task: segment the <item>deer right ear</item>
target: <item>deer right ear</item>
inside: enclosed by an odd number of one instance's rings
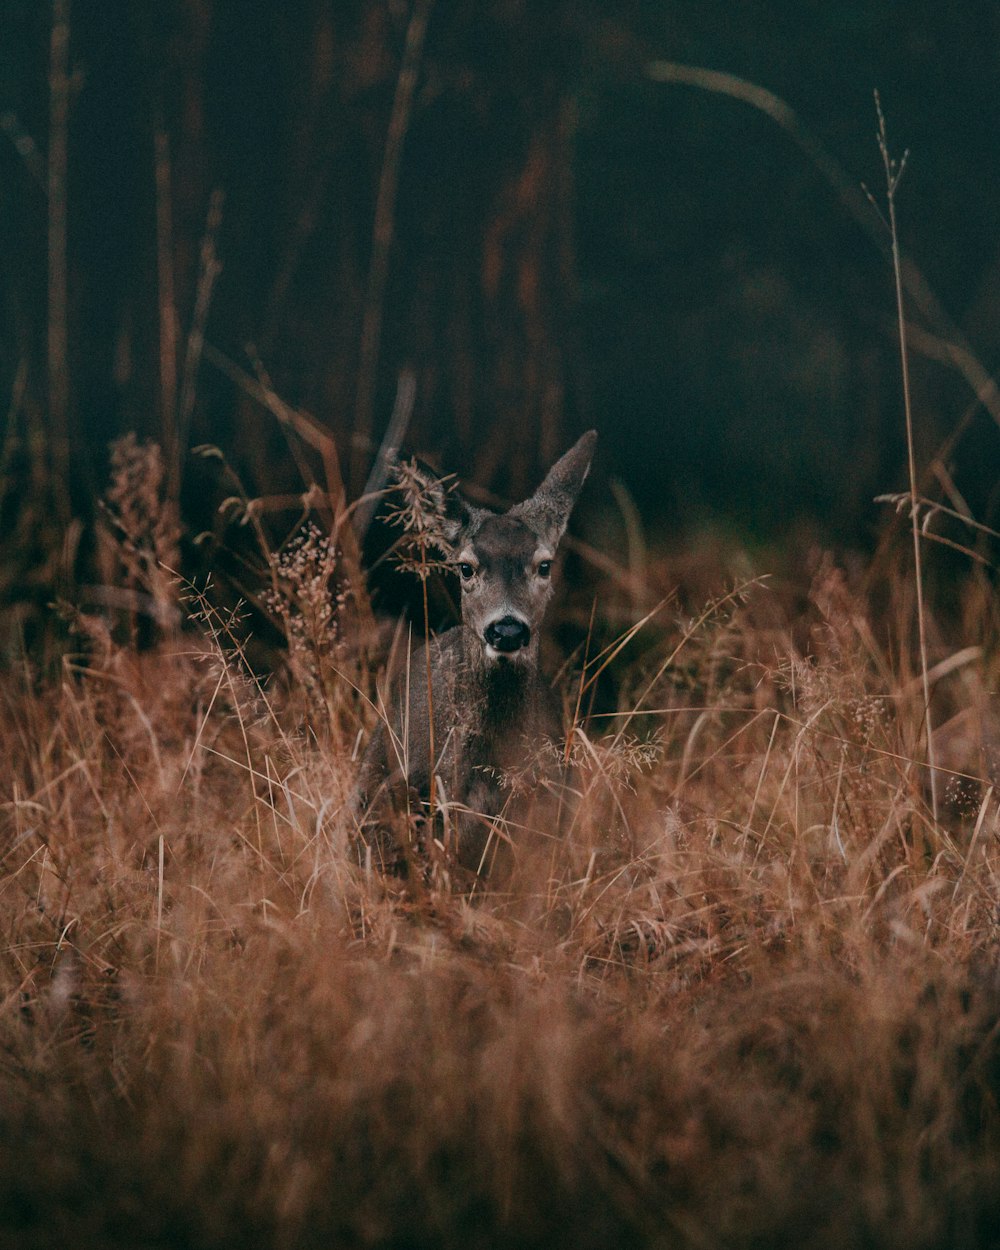
[[[573,447],[554,464],[533,496],[511,509],[510,514],[527,520],[554,546],[558,544],[565,530],[571,512],[588,474],[597,439],[596,431],[592,430],[582,436]]]
[[[474,521],[478,512],[456,490],[454,476],[441,477],[425,464],[414,458],[408,461],[397,461],[392,465],[393,473],[406,500],[402,516],[404,525],[414,533],[426,535],[427,539],[447,553],[459,545],[462,537]]]

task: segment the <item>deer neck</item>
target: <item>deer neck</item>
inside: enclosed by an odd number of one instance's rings
[[[474,695],[482,708],[486,720],[495,725],[520,720],[534,703],[538,684],[538,651],[537,640],[533,639],[524,656],[517,661],[499,659],[491,661],[484,655],[481,643],[469,629],[463,627],[464,668],[474,688],[469,693]]]

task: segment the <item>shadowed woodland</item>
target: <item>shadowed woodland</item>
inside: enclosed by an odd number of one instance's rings
[[[523,493],[574,434],[592,424],[609,429],[606,469],[624,480],[649,526],[686,536],[709,520],[762,540],[818,523],[823,539],[869,545],[880,516],[872,497],[903,487],[904,463],[892,289],[876,215],[861,223],[792,135],[758,108],[710,89],[654,81],[648,67],[657,59],[724,70],[776,93],[856,189],[880,182],[871,88],[881,88],[896,145],[915,149],[903,193],[901,240],[939,301],[940,317],[913,301],[920,464],[942,455],[978,519],[992,524],[996,425],[949,356],[946,342],[965,344],[989,371],[996,352],[996,198],[995,14],[989,6],[841,6],[835,15],[757,3],[723,15],[693,4],[639,4],[168,3],[151,8],[113,2],[67,10],[66,44],[53,47],[51,5],[8,5],[0,61],[3,120],[3,392],[11,398],[5,445],[5,532],[20,518],[31,539],[6,559],[5,595],[20,594],[45,544],[61,545],[41,522],[86,515],[106,478],[107,443],[129,431],[159,442],[194,532],[210,527],[216,482],[188,454],[199,443],[219,445],[258,495],[303,489],[279,423],[225,362],[314,417],[336,437],[349,492],[360,494],[405,369],[416,381],[406,443],[508,497]]]
[[[998,277],[1000,15],[993,5],[557,0],[166,0],[162,3],[10,0],[0,19],[0,1146],[0,1244],[116,1247],[994,1247],[1000,1244],[1000,770]],[[512,868],[505,878],[456,860],[449,795],[410,795],[390,819],[356,808],[364,744],[390,729],[388,673],[412,639],[455,623],[462,591],[391,470],[396,448],[457,476],[477,508],[526,498],[558,456],[594,426],[597,454],[557,562],[542,663],[563,723],[522,772],[490,778],[501,797],[561,768],[558,817],[521,829],[505,805],[488,827]]]

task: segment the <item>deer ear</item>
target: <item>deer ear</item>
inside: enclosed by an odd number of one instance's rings
[[[559,542],[565,530],[569,518],[589,471],[597,439],[596,431],[590,430],[552,466],[541,485],[531,497],[510,510],[510,514],[522,518],[540,533],[554,546]]]
[[[473,525],[479,511],[471,506],[457,490],[444,491],[444,505],[440,523],[441,535],[449,546],[453,548],[460,546],[467,532]]]
[[[415,458],[406,462],[397,460],[393,465],[393,473],[407,501],[407,512],[413,523],[406,521],[407,528],[422,531],[428,539],[446,551],[456,546],[477,517],[479,510],[472,507],[454,488],[454,478],[440,476],[424,463]]]

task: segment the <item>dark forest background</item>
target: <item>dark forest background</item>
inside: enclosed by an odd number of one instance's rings
[[[710,524],[750,544],[808,531],[826,542],[869,547],[886,515],[873,496],[905,486],[905,448],[892,275],[876,215],[856,189],[884,194],[872,92],[880,89],[894,152],[912,151],[899,196],[902,247],[939,303],[913,302],[913,386],[918,456],[928,493],[956,493],[982,523],[997,525],[997,403],[985,384],[1000,351],[1000,11],[995,4],[758,2],[518,0],[209,0],[6,0],[0,12],[0,389],[3,405],[0,586],[7,602],[50,598],[52,578],[87,555],[84,541],[67,554],[66,533],[89,517],[107,476],[108,443],[128,431],[161,444],[188,534],[210,526],[223,493],[217,463],[190,455],[197,444],[218,445],[252,494],[302,491],[302,468],[260,386],[333,433],[350,499],[362,491],[404,375],[416,381],[406,445],[506,496],[531,487],[541,467],[591,424],[602,433],[601,470],[624,481],[654,542],[684,545]],[[756,107],[717,90],[656,80],[656,61],[720,70],[771,91],[795,111],[800,139]],[[824,159],[838,164],[854,197],[830,183]]]

